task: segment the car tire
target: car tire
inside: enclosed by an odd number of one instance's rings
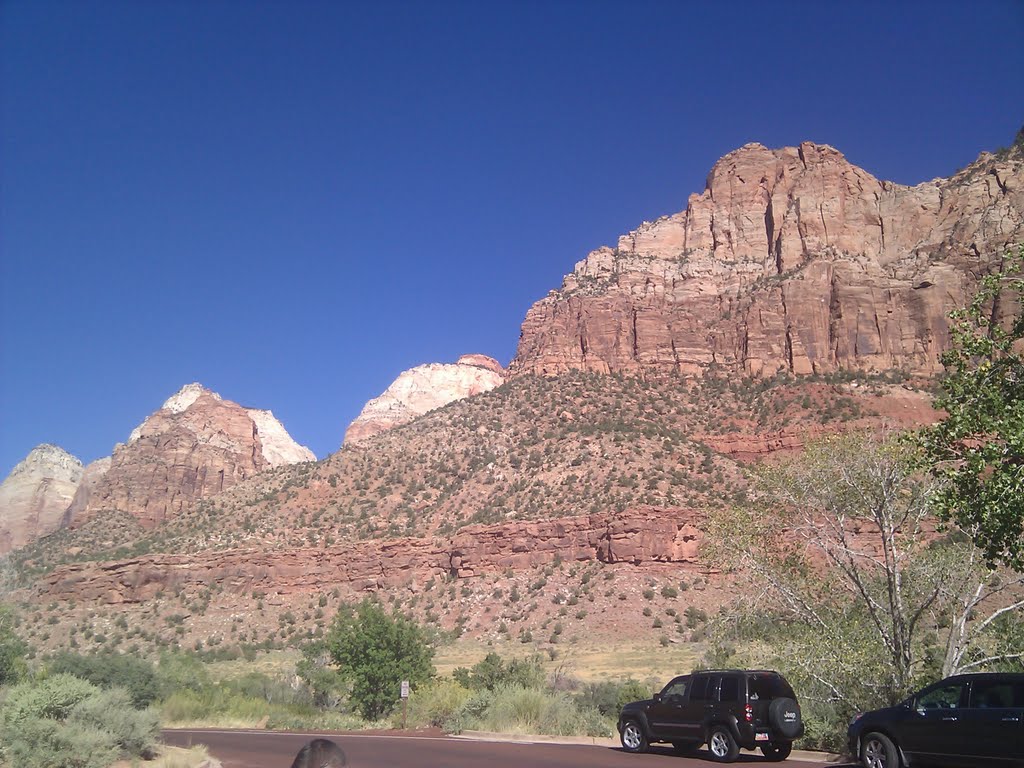
[[[739,748],[737,743],[729,729],[724,726],[714,726],[709,733],[707,741],[711,759],[717,762],[733,762],[737,757],[739,752]]]
[[[648,740],[640,723],[636,720],[627,720],[624,724],[620,737],[620,741],[625,751],[635,753],[639,753],[646,752],[648,748]]]
[[[875,732],[867,733],[861,740],[860,757],[862,765],[866,768],[900,768],[901,762],[897,748],[890,738],[883,734]]]
[[[778,698],[771,701],[768,712],[768,721],[772,729],[786,739],[794,739],[800,735],[802,727],[800,708],[795,700],[791,698]]]
[[[675,751],[681,754],[689,754],[697,750],[701,743],[697,741],[674,741],[672,743]]]
[[[760,750],[767,759],[773,761],[782,761],[787,759],[790,755],[792,751],[792,742],[779,742],[777,743],[769,743],[760,745]]]

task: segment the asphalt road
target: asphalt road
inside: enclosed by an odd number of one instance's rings
[[[321,734],[209,729],[205,730],[164,730],[164,742],[177,746],[206,745],[211,754],[220,760],[224,768],[290,768],[295,755],[306,742],[315,737],[329,738],[344,749],[350,768],[669,768],[708,768],[713,765],[702,750],[693,757],[679,757],[672,750],[653,747],[649,754],[635,755],[604,746],[488,741],[473,740],[436,735],[425,736],[354,733]],[[741,753],[738,763],[772,765],[757,753]],[[801,768],[822,768],[829,763],[791,760],[787,764]]]

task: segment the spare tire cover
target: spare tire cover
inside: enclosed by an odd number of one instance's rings
[[[778,698],[771,701],[769,708],[769,724],[777,731],[788,738],[796,738],[801,729],[801,714],[800,709],[796,701],[790,698]]]

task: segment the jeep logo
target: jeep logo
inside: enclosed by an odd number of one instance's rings
[[[797,717],[797,713],[788,711],[784,713],[785,721],[790,722],[795,721]]]

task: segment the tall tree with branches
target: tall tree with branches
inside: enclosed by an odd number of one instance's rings
[[[951,349],[942,357],[946,372],[936,406],[947,413],[941,421],[921,432],[926,462],[934,476],[943,481],[934,498],[938,514],[972,536],[990,564],[1001,563],[1024,572],[1024,312],[1021,307],[1024,296],[1024,244],[1002,258],[998,269],[984,277],[970,306],[953,314]]]
[[[851,710],[899,701],[924,675],[959,672],[1016,653],[988,653],[988,631],[999,617],[1024,605],[1007,596],[1020,593],[1024,580],[991,570],[967,536],[940,531],[929,501],[939,481],[919,471],[914,447],[899,439],[877,440],[865,434],[829,438],[808,446],[803,455],[775,467],[762,467],[756,474],[757,502],[711,515],[703,556],[711,563],[749,573],[763,589],[755,600],[788,624],[792,652],[786,658],[800,676],[813,682],[823,698]]]

